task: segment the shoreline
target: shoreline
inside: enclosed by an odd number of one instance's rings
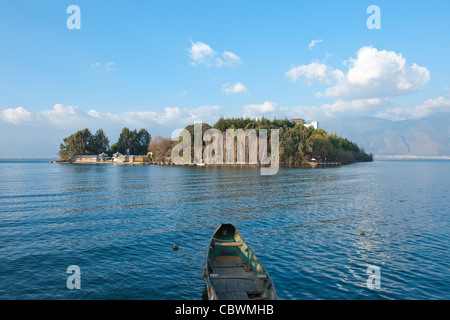
[[[374,155],[374,160],[450,160],[450,156],[426,156],[406,155]]]
[[[373,155],[373,161],[380,160],[450,160],[450,156],[429,156],[407,155]],[[54,158],[50,157],[32,157],[28,158],[20,157],[12,157],[8,158],[0,158],[0,160],[7,161],[18,160],[29,161],[34,160],[47,161],[50,163],[70,163],[72,162],[62,160],[58,160]],[[144,162],[144,164],[158,164],[156,163],[152,163]],[[103,162],[106,163],[113,163],[111,162]],[[102,161],[97,163],[103,163]],[[97,164],[96,162],[91,164]],[[88,163],[82,163],[85,164],[90,164]],[[314,162],[310,162],[311,164]],[[128,163],[123,163],[126,164]],[[224,165],[226,164],[221,164]]]
[[[101,162],[75,162],[56,160],[52,160],[48,163],[66,164],[73,165],[103,165],[107,164],[128,165],[149,165],[168,166],[191,167],[247,167],[264,168],[262,167],[270,168],[272,165],[250,164],[246,163],[242,164],[207,164],[203,163],[197,164],[192,163],[190,164],[178,164],[159,162],[113,162],[109,161]],[[296,168],[294,167],[305,168],[323,167],[332,166],[338,166],[349,165],[357,162],[350,163],[334,162],[306,162],[297,165],[283,164],[279,164],[279,167]]]
[[[74,162],[58,160],[52,160],[48,163],[54,163],[76,165],[103,165],[107,164],[126,165],[137,165],[142,166],[147,165],[168,166],[191,167],[253,167],[258,168],[267,167],[271,167],[271,165],[250,164],[246,163],[242,164],[207,164],[203,163],[199,164],[181,164],[183,165],[161,162],[113,162],[109,161],[101,162]],[[428,157],[422,156],[413,156],[395,155],[393,156],[374,156],[373,161],[393,161],[436,160],[450,160],[450,156],[432,156]],[[350,163],[334,162],[313,162],[309,161],[298,165],[284,164],[279,164],[279,168],[300,168],[335,167],[367,162],[370,161],[358,161]]]

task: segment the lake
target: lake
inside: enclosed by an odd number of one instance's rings
[[[46,160],[3,160],[0,165],[0,299],[201,299],[205,285],[202,275],[207,245],[216,227],[222,223],[233,223],[270,274],[280,299],[450,299],[449,213],[450,161],[381,161],[323,168],[281,168],[274,176],[261,176],[258,168],[156,166],[51,164]],[[70,275],[66,271],[69,265],[78,265],[81,273],[81,289],[68,290],[66,282]],[[367,287],[369,265],[379,267],[379,289]],[[179,245],[179,250],[172,251],[173,244]]]

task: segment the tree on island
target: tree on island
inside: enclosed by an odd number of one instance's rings
[[[95,134],[92,134],[89,129],[85,128],[85,129],[77,131],[77,132],[63,139],[63,143],[60,144],[60,148],[59,155],[62,160],[66,160],[74,155],[88,155],[95,154],[95,155],[108,152],[109,150],[109,140],[104,133],[103,129],[99,129]]]
[[[280,152],[279,155],[280,163],[287,165],[301,165],[308,164],[312,161],[323,162],[339,162],[346,164],[361,161],[373,161],[373,155],[367,154],[354,143],[345,138],[339,137],[335,133],[329,134],[324,129],[315,129],[310,126],[308,127],[300,123],[295,123],[287,119],[277,119],[271,120],[263,117],[259,119],[242,118],[224,118],[222,117],[211,127],[220,130],[223,134],[228,129],[245,129],[243,130],[254,129],[259,134],[259,129],[267,129],[268,138],[270,135],[270,129],[279,129]],[[193,145],[193,140],[194,126],[190,125],[185,128],[191,135],[191,145]],[[202,126],[202,134],[212,126],[204,123]],[[248,154],[248,143],[245,144],[246,154]],[[203,148],[206,142],[202,142]]]
[[[373,160],[372,154],[366,154],[363,148],[345,138],[340,137],[333,133],[329,134],[324,130],[306,126],[300,123],[294,123],[287,119],[279,120],[270,120],[264,117],[259,119],[241,118],[220,118],[212,127],[206,123],[202,124],[202,133],[211,128],[219,129],[225,138],[226,129],[242,129],[246,130],[253,129],[259,134],[259,129],[267,129],[268,138],[270,138],[270,129],[279,129],[280,150],[279,155],[280,163],[286,165],[301,165],[308,164],[312,161],[323,162],[340,162],[344,164],[356,162]],[[153,152],[153,160],[162,161],[171,156],[172,149],[177,143],[165,138],[157,136],[154,141],[148,131],[144,129],[130,131],[126,126],[122,131],[117,142],[109,148],[109,141],[102,129],[98,130],[94,135],[87,129],[80,130],[68,137],[64,138],[64,142],[60,146],[59,154],[62,160],[66,160],[73,155],[81,155],[106,153],[110,155],[117,152],[124,154],[128,153],[138,155],[147,155],[148,151]],[[185,128],[191,134],[191,143],[192,149],[194,144],[194,125],[190,125]],[[246,156],[248,156],[248,144],[246,143]],[[202,141],[203,148],[208,144]],[[191,152],[191,157],[195,153]]]
[[[122,154],[127,154],[128,150],[130,154],[141,155],[146,155],[149,150],[149,145],[151,141],[151,136],[146,129],[140,129],[138,132],[136,129],[132,131],[126,127],[122,129],[122,131],[117,142],[111,146],[111,152],[114,153],[118,152]]]

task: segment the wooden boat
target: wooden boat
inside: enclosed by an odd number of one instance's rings
[[[230,224],[222,224],[216,230],[210,241],[207,251],[206,264],[204,268],[204,277],[206,280],[207,293],[210,300],[274,300],[278,298],[273,283],[268,274],[259,260],[245,242],[235,227]]]

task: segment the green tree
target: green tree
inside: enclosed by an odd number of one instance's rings
[[[148,147],[151,141],[151,136],[146,129],[140,129],[139,132],[136,129],[132,131],[125,127],[122,131],[117,142],[111,146],[111,150],[113,153],[118,152],[123,153],[121,154],[126,154],[129,149],[130,154],[141,154],[145,155],[148,151]]]
[[[98,154],[105,153],[109,152],[109,141],[108,137],[104,133],[103,129],[98,129],[95,135],[91,135],[91,137],[89,143],[89,150],[90,150],[92,154]]]
[[[136,138],[136,154],[143,155],[147,154],[149,150],[149,145],[151,141],[151,136],[148,131],[144,129],[140,129],[138,133],[137,131]]]
[[[79,155],[98,154],[109,151],[109,141],[102,129],[99,129],[94,135],[86,128],[77,132],[63,139],[63,143],[60,144],[60,148],[59,155],[62,160],[66,160],[70,157],[74,155]]]

